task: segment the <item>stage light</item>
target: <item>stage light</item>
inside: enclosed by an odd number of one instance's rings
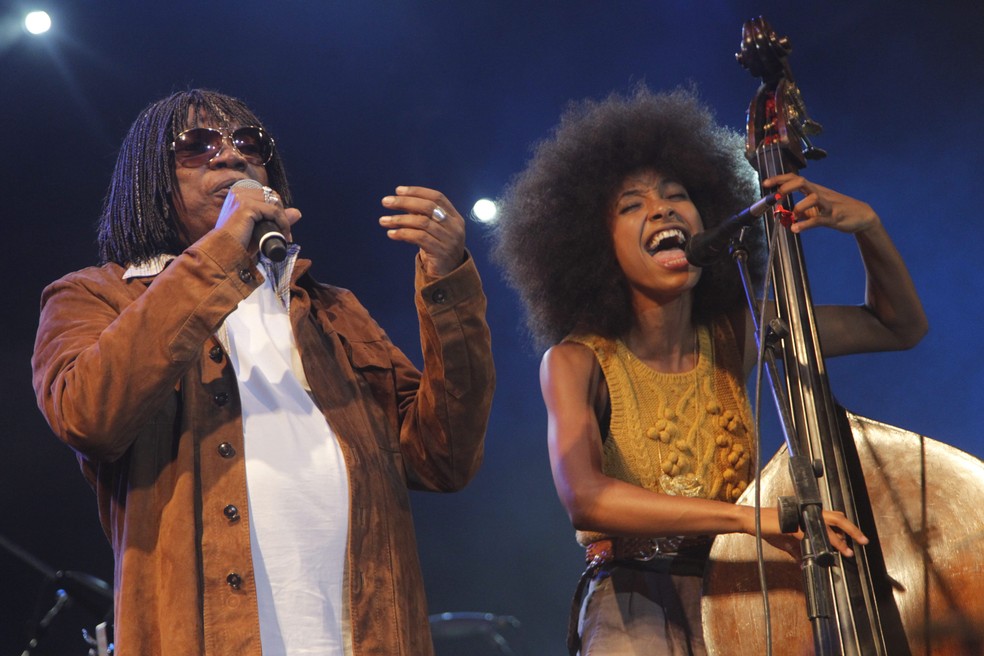
[[[483,198],[476,201],[472,208],[471,213],[472,217],[477,221],[481,223],[488,224],[494,223],[498,217],[498,209],[496,204],[493,200]]]
[[[24,21],[25,29],[30,33],[36,35],[42,34],[48,31],[51,26],[51,20],[49,15],[43,11],[32,11],[27,14]]]

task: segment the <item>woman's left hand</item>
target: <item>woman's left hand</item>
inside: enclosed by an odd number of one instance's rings
[[[812,182],[796,174],[789,173],[775,176],[761,182],[764,187],[784,195],[797,191],[803,194],[804,198],[794,204],[793,210],[796,220],[791,226],[792,232],[798,233],[820,226],[826,226],[845,233],[856,233],[864,231],[880,222],[879,217],[868,204]]]
[[[378,222],[387,229],[387,236],[394,240],[408,242],[419,247],[424,270],[428,276],[435,277],[446,275],[461,265],[464,259],[465,221],[450,202],[441,192],[424,187],[400,186],[395,189],[395,195],[383,197],[382,203],[387,209],[406,212],[402,214],[381,217]]]

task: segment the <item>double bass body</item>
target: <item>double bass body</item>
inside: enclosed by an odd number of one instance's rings
[[[984,465],[978,459],[939,441],[847,413],[865,478],[891,589],[912,655],[977,656],[984,653],[984,556],[980,550],[984,534]],[[705,634],[710,654],[766,654],[764,614],[754,537],[736,534],[716,538],[705,578],[703,609]],[[813,636],[803,593],[803,579],[799,563],[782,550],[763,544],[771,615],[773,652],[778,656],[814,654]],[[762,500],[792,493],[783,450],[762,470]],[[751,487],[739,503],[750,503],[755,491]],[[849,558],[834,567],[850,567]]]

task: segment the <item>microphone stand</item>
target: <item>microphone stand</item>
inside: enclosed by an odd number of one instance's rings
[[[790,401],[783,387],[777,384],[781,379],[776,359],[783,343],[789,336],[788,327],[781,318],[774,319],[764,328],[760,325],[761,309],[747,264],[748,252],[743,243],[747,226],[731,244],[729,251],[739,271],[754,327],[755,337],[777,409],[785,443],[789,454],[788,467],[794,490],[794,497],[779,497],[778,504],[780,527],[783,532],[790,533],[802,528],[805,536],[801,542],[801,564],[804,580],[804,592],[808,616],[813,630],[815,653],[819,656],[839,653],[835,620],[834,601],[823,570],[832,566],[835,562],[822,513],[822,500],[817,480],[822,474],[822,467],[802,452],[792,417]]]
[[[98,616],[105,617],[112,611],[113,596],[110,586],[99,578],[79,572],[55,570],[12,542],[0,535],[0,547],[37,571],[49,582],[57,585],[54,604],[36,624],[26,647],[20,656],[29,656],[39,643],[61,610],[76,601]]]
[[[27,646],[20,656],[30,656],[33,650],[38,647],[39,643],[58,614],[65,607],[71,605],[71,600],[66,592],[59,588],[56,592],[56,600],[54,604],[34,627],[33,634],[29,640]]]

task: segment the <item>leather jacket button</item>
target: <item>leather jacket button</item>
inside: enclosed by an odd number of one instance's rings
[[[447,298],[447,294],[445,290],[439,288],[432,292],[431,297],[432,301],[438,304],[442,304],[446,302]]]
[[[228,585],[232,588],[236,590],[240,589],[242,584],[242,578],[237,572],[233,572],[227,575],[226,581]]]
[[[225,458],[229,458],[233,457],[236,453],[235,449],[232,445],[227,442],[223,442],[216,448],[221,457]]]
[[[215,346],[209,350],[208,356],[211,360],[217,363],[222,361],[223,357],[223,353],[221,347]]]
[[[253,275],[251,271],[247,269],[244,269],[239,272],[239,276],[242,282],[247,283],[251,282],[253,279]]]
[[[237,521],[240,517],[238,509],[235,505],[229,504],[223,510],[223,514],[231,521]]]
[[[213,396],[213,400],[215,404],[221,407],[227,404],[229,400],[229,395],[223,392],[219,392]]]

